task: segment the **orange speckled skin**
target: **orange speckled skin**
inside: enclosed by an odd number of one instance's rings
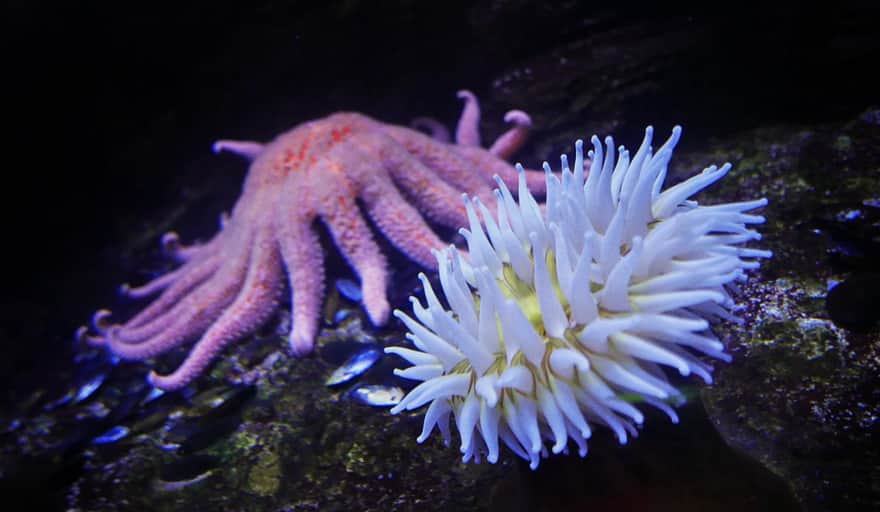
[[[435,121],[433,137],[409,128],[382,123],[361,114],[343,112],[299,125],[264,145],[256,142],[218,141],[214,149],[232,151],[252,160],[243,191],[222,229],[208,243],[184,247],[172,232],[163,239],[167,250],[184,264],[140,288],[122,287],[127,294],[137,298],[159,293],[157,298],[124,324],[110,324],[108,310],[99,310],[94,319],[95,336],[82,327],[78,335],[92,344],[103,344],[123,359],[142,360],[164,353],[179,345],[197,340],[185,361],[171,375],[150,374],[153,384],[167,391],[183,387],[197,377],[226,345],[253,332],[276,310],[286,277],[292,297],[291,349],[296,356],[312,351],[324,294],[324,254],[315,229],[316,220],[326,225],[336,245],[360,278],[365,311],[377,326],[388,320],[390,309],[386,296],[388,273],[386,260],[364,215],[369,216],[377,231],[413,260],[430,269],[437,266],[431,251],[444,245],[425,220],[454,228],[468,224],[461,193],[465,192],[493,205],[493,174],[497,174],[515,191],[517,174],[505,160],[523,143],[529,126],[528,116],[516,110],[509,114],[515,125],[488,150],[479,147],[479,107],[473,94],[461,92],[466,105],[453,143],[442,140],[449,137]],[[535,193],[543,193],[543,174],[527,170],[527,182]]]

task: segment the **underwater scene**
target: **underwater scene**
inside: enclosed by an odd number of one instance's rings
[[[258,2],[196,2],[167,6],[105,2],[7,3],[7,126],[11,128],[3,218],[8,261],[0,311],[0,495],[9,510],[110,511],[749,511],[879,510],[880,487],[880,79],[872,70],[880,61],[880,7],[866,1],[811,7],[706,6],[698,10],[566,2],[498,1]]]

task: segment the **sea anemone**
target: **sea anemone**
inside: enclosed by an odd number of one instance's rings
[[[547,194],[543,207],[530,194],[520,165],[517,200],[498,177],[496,217],[477,199],[464,198],[471,226],[460,231],[468,243],[468,257],[451,247],[438,252],[439,280],[448,310],[424,275],[420,275],[427,305],[411,296],[414,318],[399,310],[393,313],[405,324],[415,349],[400,347],[385,348],[414,365],[395,374],[421,382],[392,409],[394,414],[428,405],[419,442],[423,442],[437,425],[448,444],[450,414],[460,435],[463,460],[499,460],[499,439],[534,468],[547,453],[546,439],[553,453],[566,452],[569,437],[585,457],[592,424],[607,425],[623,445],[645,418],[635,404],[650,404],[678,422],[673,406],[683,402],[683,395],[668,381],[660,366],[670,366],[683,376],[694,374],[711,384],[711,367],[701,355],[729,362],[731,358],[710,328],[710,320],[743,321],[733,313],[735,282],[746,280],[745,271],[759,267],[758,259],[771,256],[770,252],[740,246],[761,236],[746,226],[763,222],[764,217],[746,213],[767,203],[764,199],[704,206],[688,198],[723,177],[732,165],[712,166],[676,185],[661,191],[681,128],[677,126],[655,154],[651,148],[653,128],[647,127],[643,142],[633,157],[621,146],[616,153],[612,137],[592,139],[590,171],[586,174],[582,140],[576,142],[573,170],[563,154],[560,177],[545,163]]]

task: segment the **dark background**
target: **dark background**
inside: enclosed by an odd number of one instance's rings
[[[555,48],[626,25],[690,27],[707,37],[686,65],[669,64],[662,72],[676,74],[676,88],[655,93],[647,101],[630,107],[634,117],[674,118],[695,133],[710,125],[717,134],[780,122],[809,124],[844,119],[877,102],[878,12],[870,3],[835,3],[831,8],[783,7],[669,13],[658,9],[588,8],[585,2],[423,2],[407,1],[283,2],[262,0],[251,2],[181,2],[167,6],[146,2],[6,2],[3,34],[4,136],[2,213],[4,268],[0,314],[0,397],[13,400],[32,378],[44,378],[54,365],[69,364],[73,332],[98,307],[112,304],[118,283],[137,278],[138,256],[122,247],[156,247],[153,229],[177,202],[199,200],[204,207],[180,226],[184,239],[213,234],[218,214],[233,204],[247,167],[231,156],[212,156],[209,145],[217,138],[266,139],[305,120],[350,108],[391,122],[406,123],[415,116],[431,115],[452,126],[460,107],[453,93],[464,86],[491,100],[493,80],[522,61],[551,57]],[[193,200],[194,189],[209,192]]]

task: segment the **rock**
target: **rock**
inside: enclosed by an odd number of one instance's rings
[[[758,278],[744,287],[746,325],[721,327],[735,361],[718,369],[716,384],[700,392],[713,422],[730,445],[756,459],[789,483],[806,510],[867,509],[877,505],[876,482],[880,481],[880,454],[877,423],[880,416],[880,332],[876,324],[877,302],[853,304],[845,314],[834,298],[860,279],[864,286],[854,294],[877,295],[871,275],[852,272],[878,272],[877,250],[880,233],[876,220],[876,200],[880,194],[880,130],[876,109],[870,109],[853,121],[811,128],[784,127],[754,131],[716,145],[716,155],[733,160],[735,169],[721,194],[735,194],[737,188],[768,197],[763,244],[775,251],[775,257],[763,265]]]

